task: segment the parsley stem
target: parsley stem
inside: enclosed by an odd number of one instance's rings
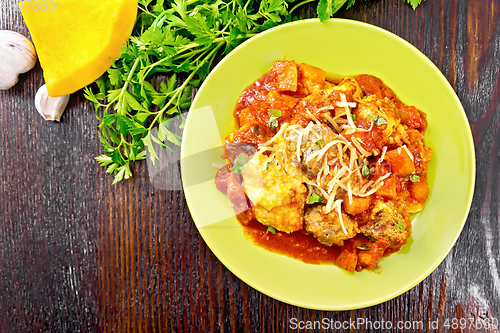
[[[176,52],[178,53],[167,57],[165,57],[148,66],[148,70],[145,72],[144,77],[147,77],[151,70],[155,67],[167,60],[172,58],[175,56],[179,56],[179,54],[188,50],[191,50],[196,47],[200,46],[200,44],[198,43],[193,43],[195,42],[188,44],[183,47]],[[251,34],[247,34],[240,36],[239,36],[234,39],[247,39],[252,37],[258,34],[259,33],[253,33]],[[224,42],[227,40],[226,37],[218,37],[213,40],[212,43],[218,43],[224,41]],[[195,50],[190,53],[193,53],[199,50]],[[200,49],[204,51],[206,48],[202,49]],[[218,45],[217,49],[221,47],[219,46]],[[182,55],[185,56],[185,54]]]
[[[290,15],[291,14],[298,8],[308,3],[310,3],[314,1],[315,0],[306,0],[304,1],[303,1],[294,6],[290,11]]]
[[[179,96],[191,80],[208,59],[210,59],[210,63],[212,62],[215,55],[223,44],[224,43],[219,43],[208,55],[208,56],[201,61],[198,65],[190,74],[179,88],[177,88],[175,93],[160,111],[156,115],[154,119],[148,129],[151,130],[153,126],[157,123],[159,117],[170,107],[176,97],[177,98]],[[200,55],[203,56],[204,54]]]
[[[206,58],[204,58],[190,74],[183,83],[178,89],[178,90],[160,111],[158,115],[160,115],[168,109],[168,108],[172,103],[175,97],[177,97],[179,94],[187,85],[198,71],[204,64],[207,60],[212,58],[218,51],[223,44],[219,43],[208,55]],[[203,53],[200,57],[204,56],[204,54]]]
[[[140,58],[137,58],[134,63],[121,90],[118,98],[123,98],[124,93],[126,90],[129,84],[131,77],[135,71],[136,68],[139,62]],[[124,112],[121,112],[121,114],[124,114]]]

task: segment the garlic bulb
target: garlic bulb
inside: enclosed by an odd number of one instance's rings
[[[45,84],[41,87],[40,87],[35,96],[35,107],[45,120],[59,121],[69,101],[70,94],[68,95],[57,97],[51,97],[47,91],[47,87]]]
[[[35,49],[32,43],[25,37],[17,32],[6,30],[0,30],[0,90],[8,89],[17,83],[19,74],[29,71],[36,63],[37,58]]]

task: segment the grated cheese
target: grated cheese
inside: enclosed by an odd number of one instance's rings
[[[368,157],[372,154],[370,153],[364,149],[361,145],[359,141],[363,142],[361,140],[355,137],[352,137],[351,139],[353,144],[356,146],[361,153],[363,155]]]
[[[384,146],[382,150],[381,156],[378,161],[380,163],[384,160],[385,156],[386,153],[388,148],[386,147],[388,146]]]
[[[339,217],[339,220],[343,230],[344,234],[347,235],[348,233],[343,223],[342,217],[341,206],[342,200],[337,200],[335,204],[336,204]]]
[[[402,148],[405,149],[410,158],[411,158],[412,162],[414,162],[414,158],[413,155],[409,150],[406,145],[403,145]]]

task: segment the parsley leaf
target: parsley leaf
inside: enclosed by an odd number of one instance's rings
[[[365,164],[363,164],[361,171],[361,172],[363,176],[363,177],[367,178],[369,177],[371,173],[369,167]]]
[[[275,228],[271,227],[273,226],[268,226],[267,229],[266,234],[269,232],[273,234],[273,235],[277,233],[276,232]]]
[[[420,178],[419,176],[414,174],[415,175],[411,175],[410,177],[410,181],[413,182],[420,182]]]
[[[401,233],[405,232],[404,231],[404,224],[403,226],[402,222],[398,221],[398,225],[396,226],[396,230]]]
[[[307,204],[313,204],[318,202],[322,202],[324,199],[324,198],[319,196],[318,194],[314,193],[308,198]]]
[[[387,120],[384,118],[377,115],[375,115],[369,114],[368,116],[373,120],[376,126],[380,126],[384,124],[387,124]]]
[[[379,117],[375,122],[376,125],[379,126],[384,125],[382,124],[387,124],[387,122],[385,118]]]
[[[234,160],[233,167],[230,168],[231,171],[237,173],[237,174],[241,174],[243,167],[249,162],[253,155],[251,156],[249,156],[245,153],[240,153],[237,158]]]
[[[355,0],[320,0],[317,7],[317,13],[322,23],[327,20],[334,14],[347,2],[346,9],[348,9],[354,5]],[[414,9],[421,4],[422,0],[404,0]],[[294,7],[290,12],[292,12],[301,5],[305,3],[311,2],[313,0],[307,0]]]
[[[319,17],[321,22],[323,22],[328,19],[340,9],[347,1],[348,0],[320,0],[317,7],[317,11],[318,17]],[[349,0],[348,7],[352,6],[355,2],[353,0]]]
[[[268,109],[268,111],[271,115],[270,119],[269,120],[269,126],[274,130],[278,127],[279,123],[278,122],[278,118],[282,116],[282,112],[280,110],[274,109]]]
[[[366,247],[358,246],[357,248],[364,251],[372,249],[370,247]]]
[[[406,0],[408,4],[409,3],[411,5],[414,10],[415,10],[417,6],[421,3],[422,0]]]
[[[318,146],[323,144],[323,141],[321,139],[317,141],[316,140],[315,145],[317,145]]]

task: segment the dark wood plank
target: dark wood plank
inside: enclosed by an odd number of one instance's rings
[[[414,11],[402,0],[358,0],[353,7],[336,15],[374,24],[401,36],[423,52],[446,76],[459,96],[473,129],[477,158],[476,192],[468,221],[457,243],[443,263],[422,283],[404,294],[383,304],[360,310],[333,312],[308,310],[282,303],[260,293],[239,280],[220,263],[201,238],[190,216],[182,191],[161,191],[150,186],[146,164],[135,165],[133,180],[111,186],[112,179],[92,159],[101,152],[96,122],[91,105],[85,101],[81,93],[74,94],[60,124],[42,121],[33,105],[34,94],[43,81],[40,66],[22,76],[15,88],[0,92],[0,332],[172,332],[290,332],[293,318],[298,322],[327,320],[347,322],[363,318],[367,321],[422,322],[414,331],[434,332],[428,324],[438,320],[438,331],[449,332],[443,324],[447,321],[473,318],[475,324],[498,319],[500,310],[499,198],[500,194],[499,174],[500,114],[499,110],[500,52],[499,0],[426,0]],[[0,29],[10,29],[29,35],[20,15],[1,2]],[[304,17],[314,16],[314,7],[298,11]],[[453,331],[474,332],[468,320],[466,328]],[[364,325],[363,332],[378,331]],[[172,173],[169,181],[180,182]],[[499,332],[491,328],[482,331]]]

